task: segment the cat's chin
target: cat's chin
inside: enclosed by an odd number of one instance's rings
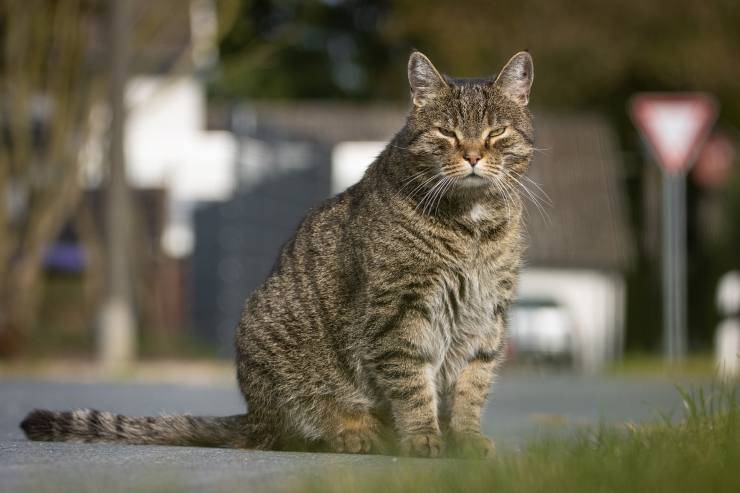
[[[482,189],[490,186],[490,181],[487,179],[474,174],[471,174],[457,181],[457,187],[464,189]]]

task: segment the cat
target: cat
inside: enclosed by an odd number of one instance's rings
[[[236,360],[238,383],[249,410],[243,415],[224,417],[165,416],[129,417],[91,410],[64,412],[34,410],[20,425],[32,440],[219,446],[280,450],[323,450],[348,453],[394,453],[423,457],[453,456],[486,457],[494,454],[493,442],[481,433],[480,416],[495,373],[505,354],[505,314],[513,296],[523,249],[522,201],[516,185],[533,157],[533,127],[528,105],[534,66],[527,51],[514,55],[495,78],[461,78],[442,76],[427,57],[416,51],[409,56],[408,71],[412,102],[406,123],[368,169],[360,182],[318,206],[304,219],[283,249],[265,283],[248,298],[236,332]]]

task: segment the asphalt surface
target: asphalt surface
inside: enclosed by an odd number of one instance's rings
[[[434,460],[400,459],[389,457],[271,452],[183,447],[135,446],[95,444],[35,443],[26,440],[17,425],[32,408],[69,409],[86,407],[135,415],[154,415],[164,412],[220,415],[244,412],[244,407],[236,388],[154,384],[97,383],[93,384],[14,380],[0,380],[0,492],[28,492],[207,491],[267,491],[281,488],[288,490],[292,481],[347,468],[354,470],[381,470],[408,465],[415,467],[433,467]],[[566,433],[575,428],[602,423],[639,422],[656,418],[659,411],[680,413],[680,398],[673,382],[664,379],[587,377],[567,375],[511,375],[500,376],[483,418],[483,431],[496,440],[499,448],[517,449],[537,434]]]

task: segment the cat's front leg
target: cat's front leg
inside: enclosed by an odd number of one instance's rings
[[[430,320],[424,307],[400,303],[394,307],[386,307],[372,313],[368,320],[373,336],[373,341],[366,359],[367,365],[390,404],[399,438],[400,454],[423,457],[439,457],[444,449],[437,416],[437,393],[433,369],[436,363],[434,351],[429,348]]]
[[[480,349],[461,372],[448,397],[450,408],[450,417],[447,432],[448,451],[451,455],[470,458],[483,458],[492,457],[494,453],[493,442],[481,432],[481,413],[490,389],[495,369],[501,360],[501,349],[489,347]]]

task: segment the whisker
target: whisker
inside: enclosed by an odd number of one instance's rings
[[[532,196],[528,190],[524,190],[526,195],[530,201],[537,209],[543,220],[549,225],[551,224],[551,220],[548,212],[544,208],[540,202]]]
[[[437,186],[435,191],[431,194],[430,194],[428,202],[424,205],[424,214],[431,214],[435,200],[438,195],[442,191],[448,180],[447,176],[443,178]]]
[[[505,180],[501,180],[506,184],[507,189],[511,191],[509,192],[515,197],[518,202],[520,209],[525,214],[530,214],[527,208],[522,206],[521,200],[521,196],[511,183]],[[525,232],[527,232],[527,221],[522,221]]]
[[[543,206],[542,201],[540,197],[536,195],[519,180],[512,174],[507,171],[505,171],[506,176],[509,178],[522,189],[526,196],[538,210],[543,220],[546,224],[551,225],[551,219],[549,215]]]
[[[531,197],[539,202],[545,202],[545,205],[551,206],[552,202],[549,200],[549,196],[547,197],[543,197],[539,195],[534,193],[531,189],[527,187],[511,173],[507,173],[507,176],[513,180],[519,185],[520,185],[525,192]]]
[[[456,182],[457,180],[454,178],[448,176],[447,179],[447,185],[444,187],[437,200],[437,203],[435,209],[435,215],[438,213],[440,204],[443,199],[445,194],[449,191]]]
[[[443,194],[447,185],[450,181],[450,177],[446,176],[442,179],[442,183],[435,193],[431,198],[429,202],[429,209],[428,213],[431,214],[434,208],[434,204],[437,199]]]
[[[515,204],[513,195],[512,194],[513,190],[511,189],[509,184],[504,180],[498,177],[496,180],[498,192],[502,195],[506,209],[507,216],[511,217],[513,214],[513,208]]]
[[[422,214],[425,215],[427,214],[427,206],[430,206],[433,202],[436,195],[442,187],[446,183],[447,177],[442,174],[440,181],[435,184],[430,190],[426,196],[425,194],[424,200],[429,199],[429,201],[423,206],[422,210]]]
[[[425,202],[434,191],[439,184],[443,181],[444,176],[438,175],[434,175],[431,179],[439,178],[440,180],[427,190],[424,195],[415,208],[416,211],[422,206],[422,215],[424,212],[424,206]]]
[[[438,175],[437,174],[433,174],[433,175],[421,183],[404,197],[407,198],[411,198],[414,194],[420,190],[429,183],[433,181]]]
[[[403,190],[410,186],[412,186],[414,181],[429,171],[428,169],[423,169],[404,180],[401,187],[396,193],[397,196],[399,196]]]
[[[552,206],[554,204],[553,203],[549,195],[541,188],[540,184],[535,181],[526,175],[520,175],[521,177],[525,179],[537,188],[542,195],[541,199],[542,198],[547,201],[548,205]]]

